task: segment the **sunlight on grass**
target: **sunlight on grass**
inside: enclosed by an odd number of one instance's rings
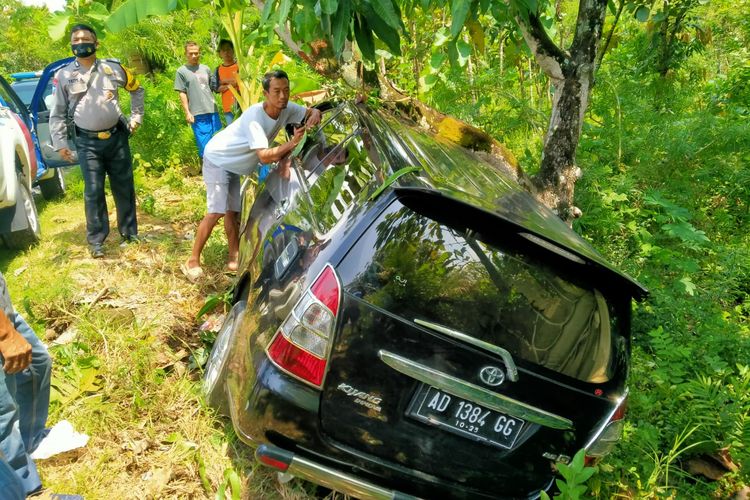
[[[82,494],[87,498],[213,498],[219,488],[225,486],[228,499],[239,492],[231,491],[226,477],[238,477],[247,498],[309,498],[308,492],[296,481],[281,486],[271,471],[259,470],[253,458],[253,449],[238,440],[230,426],[205,406],[200,393],[201,369],[190,369],[193,353],[208,348],[199,334],[196,316],[207,295],[223,293],[232,284],[222,271],[227,250],[220,231],[209,243],[207,280],[196,286],[185,281],[177,268],[193,244],[189,237],[204,203],[199,179],[139,179],[153,187],[156,201],[152,215],[139,211],[140,234],[146,241],[121,249],[115,227],[105,246],[107,256],[100,260],[90,259],[86,243],[81,179],[77,170],[66,174],[69,191],[62,200],[50,202],[38,200],[43,240],[25,253],[0,250],[0,267],[7,279],[15,304],[49,346],[53,359],[53,399],[48,426],[67,418],[77,430],[92,437],[85,449],[76,450],[37,463],[45,485],[51,491]],[[65,345],[51,344],[58,338],[67,338]]]

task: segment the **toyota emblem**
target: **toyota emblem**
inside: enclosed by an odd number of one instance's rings
[[[501,385],[505,379],[505,375],[504,371],[500,368],[493,366],[487,366],[482,368],[479,374],[481,381],[487,385],[493,387]]]

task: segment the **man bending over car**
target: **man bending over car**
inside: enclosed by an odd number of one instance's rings
[[[227,235],[229,251],[227,268],[231,271],[237,271],[239,247],[240,175],[250,175],[259,164],[275,163],[280,176],[288,178],[290,174],[291,159],[290,154],[303,138],[305,130],[320,123],[321,114],[319,110],[289,102],[290,89],[288,75],[283,71],[278,70],[264,74],[262,83],[265,100],[248,108],[240,117],[214,136],[206,145],[203,161],[203,174],[207,192],[207,213],[199,224],[190,258],[180,267],[189,280],[196,281],[203,273],[200,263],[200,255],[214,227],[220,218],[224,217],[224,227]],[[296,127],[290,140],[278,146],[270,147],[277,134],[288,124],[298,124],[305,121],[305,125]]]

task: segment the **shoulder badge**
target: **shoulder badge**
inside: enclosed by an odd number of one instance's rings
[[[124,89],[131,92],[137,90],[140,86],[139,82],[128,68],[122,66],[126,76],[126,83]]]
[[[108,76],[110,76],[114,73],[111,67],[105,64],[104,66],[103,64],[103,72]]]

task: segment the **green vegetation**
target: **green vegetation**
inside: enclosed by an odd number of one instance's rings
[[[750,96],[750,2],[718,0],[641,3],[612,1],[601,39],[606,52],[597,71],[577,150],[577,163],[584,175],[576,185],[575,203],[583,213],[572,226],[607,257],[652,290],[649,300],[634,306],[629,411],[623,439],[594,475],[579,461],[560,469],[571,492],[606,498],[728,498],[750,482]],[[221,485],[224,497],[236,496],[238,481],[249,496],[305,497],[312,487],[295,483],[277,491],[272,475],[253,468],[250,452],[201,404],[198,392],[199,366],[212,337],[196,317],[207,299],[220,307],[230,282],[221,272],[226,250],[218,230],[204,253],[212,278],[197,288],[182,280],[176,267],[189,250],[188,235],[203,212],[202,187],[192,138],[171,88],[174,71],[182,61],[182,41],[192,37],[204,46],[204,62],[215,66],[214,45],[225,32],[213,6],[193,11],[177,10],[105,37],[103,55],[129,59],[133,50],[153,72],[141,77],[147,90],[147,120],[133,140],[140,214],[147,242],[134,248],[108,247],[113,256],[102,265],[86,258],[80,180],[71,172],[69,194],[60,202],[40,203],[44,238],[40,245],[24,254],[0,253],[0,265],[16,302],[39,333],[53,338],[73,328],[75,341],[53,349],[56,365],[52,421],[68,418],[93,441],[75,461],[64,458],[40,465],[46,482],[56,490],[84,493],[92,498],[138,493],[160,497],[212,496]],[[375,63],[366,62],[365,69],[381,73],[405,93],[484,130],[505,144],[529,174],[538,171],[552,106],[553,87],[524,43],[518,25],[499,16],[477,15],[456,28],[451,20],[465,2],[430,2],[430,16],[418,8],[423,2],[408,2],[418,14],[404,22],[398,56],[387,31],[359,42],[372,43]],[[69,53],[65,42],[49,39],[48,28],[57,19],[37,8],[22,7],[14,0],[0,0],[0,71],[4,73],[38,68]],[[291,74],[320,78],[261,25],[262,14],[250,5],[245,12],[245,43],[262,40],[248,57],[250,67],[263,67],[282,47],[293,61],[284,66]],[[565,1],[545,5],[544,27],[561,47],[572,40],[577,2]],[[298,10],[291,16],[297,33],[315,32],[314,21]],[[82,2],[74,16],[84,20],[92,3],[102,3],[109,12],[124,2]],[[338,82],[323,81],[339,97],[355,93]],[[315,39],[308,37],[302,47],[309,50]]]

